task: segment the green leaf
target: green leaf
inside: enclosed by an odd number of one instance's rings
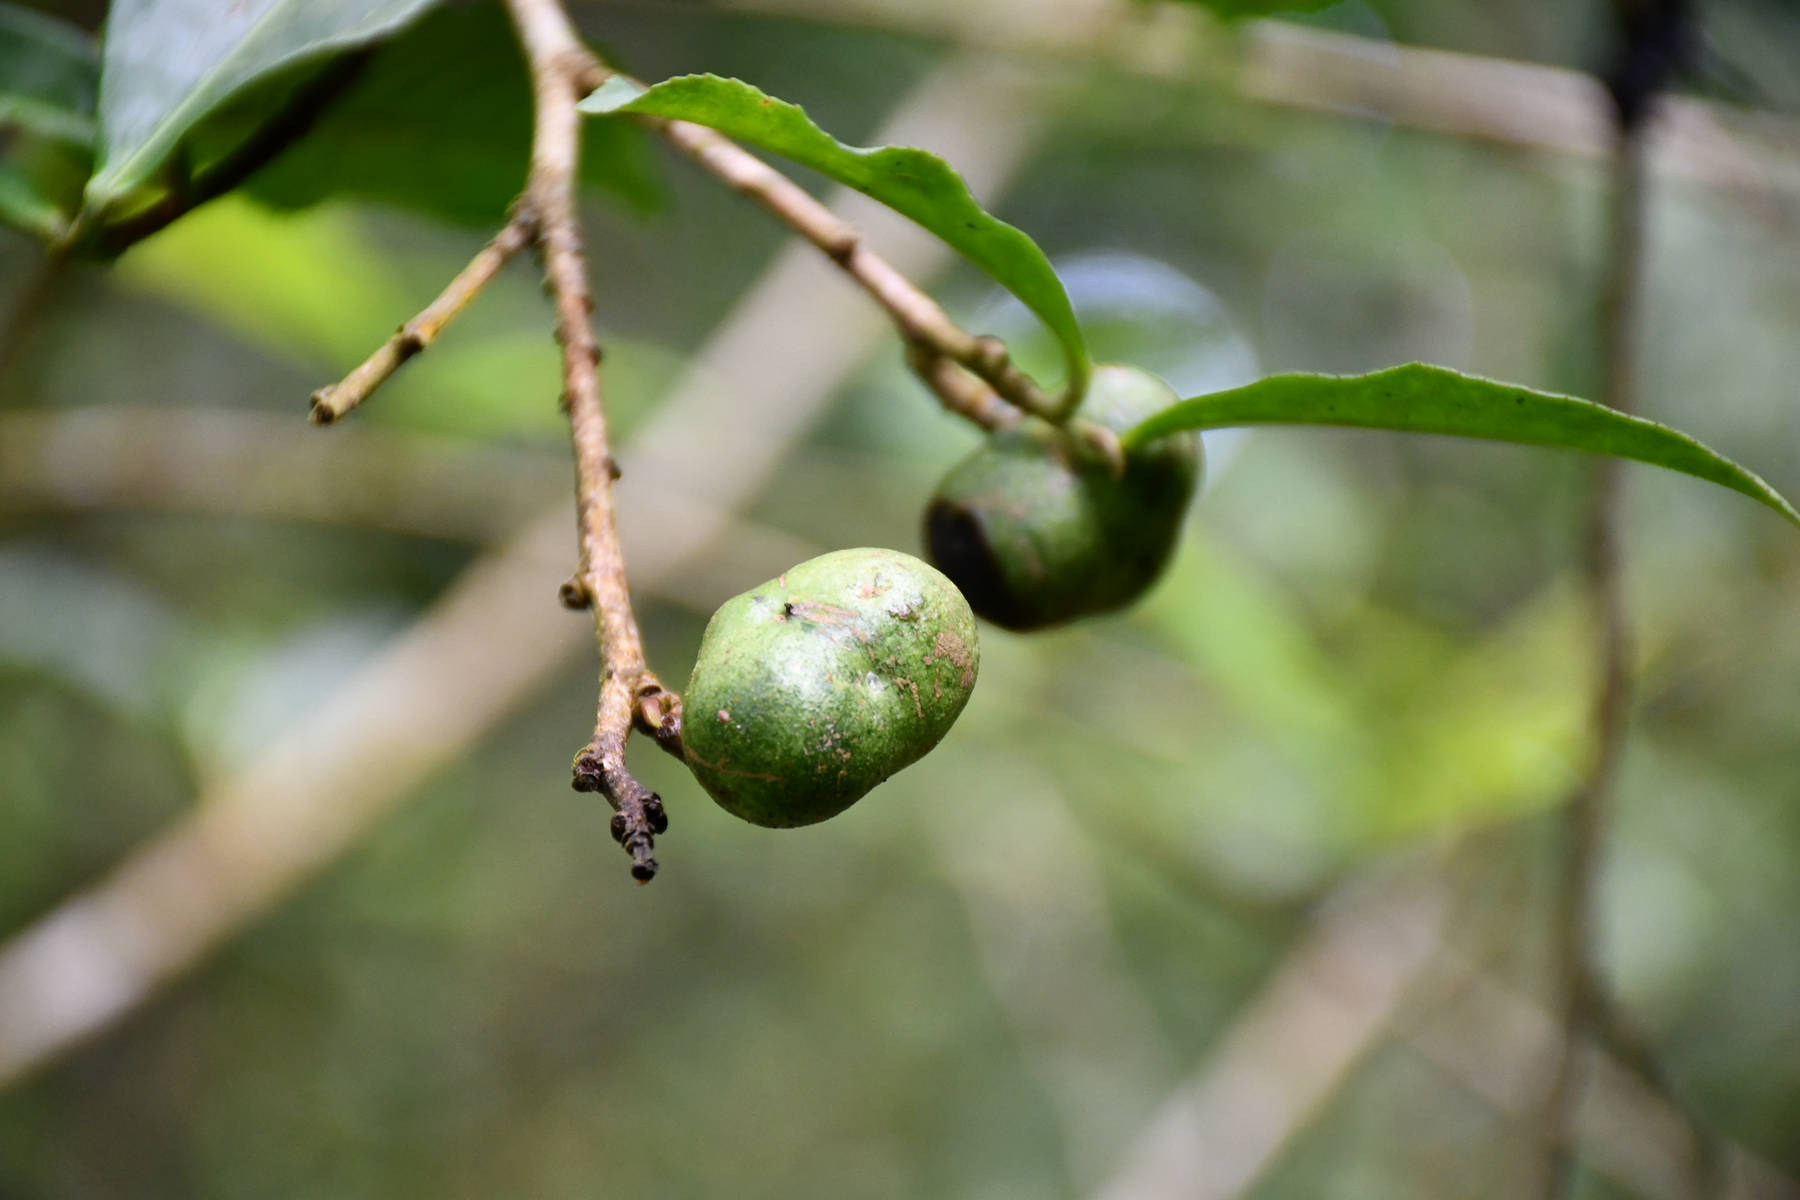
[[[1026,234],[983,211],[959,175],[943,160],[923,150],[902,147],[860,148],[843,145],[813,124],[801,107],[772,98],[744,82],[710,75],[692,75],[667,80],[646,90],[616,76],[582,103],[583,110],[595,114],[637,113],[698,123],[790,159],[878,200],[930,231],[1017,296],[1050,328],[1060,342],[1068,366],[1071,395],[1078,395],[1085,385],[1090,365],[1082,336],[1065,291],[1044,254]]]
[[[301,208],[337,194],[359,195],[472,225],[497,225],[522,187],[527,173],[532,124],[530,87],[522,56],[503,9],[497,4],[443,7],[379,48],[345,93],[298,143],[248,181],[248,193],[279,209]],[[609,190],[635,212],[653,211],[662,203],[662,188],[645,132],[626,122],[588,122],[583,136],[582,181]]]
[[[0,130],[20,130],[46,140],[81,149],[90,149],[94,140],[99,71],[98,53],[91,39],[79,28],[48,16],[0,2]]]
[[[1645,462],[1714,482],[1763,503],[1800,526],[1800,512],[1763,480],[1679,431],[1581,399],[1545,393],[1463,374],[1441,367],[1415,363],[1360,376],[1281,374],[1238,388],[1186,400],[1134,427],[1122,439],[1128,448],[1177,431],[1264,424],[1301,424],[1358,427],[1450,435],[1577,450]]]
[[[101,212],[154,181],[198,123],[258,81],[309,62],[316,62],[371,44],[400,30],[435,0],[233,0],[114,0],[108,19],[100,87],[98,170],[87,186],[86,209],[91,213]]]

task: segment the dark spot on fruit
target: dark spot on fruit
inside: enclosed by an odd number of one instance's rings
[[[975,612],[1003,628],[1025,628],[1029,622],[1029,617],[1008,586],[978,517],[963,507],[946,501],[934,501],[927,511],[927,541],[931,560],[955,581]]]

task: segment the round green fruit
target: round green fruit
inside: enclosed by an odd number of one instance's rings
[[[747,821],[769,827],[795,827],[828,819],[935,747],[960,714],[975,684],[980,654],[973,612],[948,578],[917,558],[886,549],[858,548],[816,557],[722,604],[708,623],[684,697],[684,751],[693,775],[722,807]]]
[[[1139,598],[1162,572],[1173,554],[1185,512],[1203,474],[1203,451],[1197,433],[1170,435],[1129,452],[1122,475],[1062,430],[1032,417],[996,433],[945,476],[926,510],[925,534],[931,560],[955,582],[981,617],[1007,629],[1033,630],[1124,607]],[[1130,366],[1097,366],[1078,414],[1119,433],[1176,402],[1176,393],[1158,377]]]

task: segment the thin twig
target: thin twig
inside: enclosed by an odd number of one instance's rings
[[[995,338],[972,335],[954,323],[932,298],[865,244],[858,229],[839,218],[790,179],[711,128],[683,121],[644,117],[644,123],[660,132],[670,143],[735,190],[757,202],[798,235],[819,248],[888,312],[906,341],[927,356],[946,359],[978,377],[1008,403],[1025,412],[1059,422],[1070,414],[1066,398],[1048,395],[1012,363],[1005,345]],[[923,370],[921,374],[953,411],[962,412]]]
[[[1125,457],[1116,433],[1099,424],[1072,415],[1081,396],[1069,390],[1053,396],[1042,389],[1012,362],[1008,348],[996,337],[971,334],[956,324],[931,297],[865,243],[859,230],[836,215],[783,174],[710,128],[682,121],[643,116],[640,120],[730,187],[758,203],[799,236],[815,246],[865,290],[889,314],[907,347],[907,363],[948,411],[990,431],[1012,423],[1021,412],[1066,426],[1077,440],[1120,471]]]
[[[576,203],[581,118],[576,104],[604,78],[605,71],[577,35],[558,0],[507,0],[533,82],[534,124],[528,178],[510,220],[431,304],[338,383],[313,393],[311,418],[325,425],[348,413],[433,340],[514,255],[529,245],[539,250],[556,313],[556,336],[563,358],[563,406],[569,419],[575,464],[580,566],[561,592],[565,605],[592,610],[602,666],[595,733],[574,761],[573,784],[577,790],[602,792],[615,810],[611,831],[631,857],[633,878],[646,883],[656,874],[653,839],[668,826],[660,799],[625,770],[625,751],[635,724],[671,753],[680,754],[680,702],[648,669],[630,597],[618,535],[612,486],[619,473],[609,445],[598,371],[601,354],[590,320],[593,304]]]
[[[677,120],[641,118],[643,122],[733,189],[757,202],[795,233],[820,249],[888,312],[908,347],[908,364],[950,411],[992,431],[1014,419],[998,411],[995,400],[1058,424],[1070,424],[1080,438],[1117,466],[1124,461],[1117,440],[1107,429],[1070,418],[1081,396],[1068,390],[1053,397],[1014,364],[1004,343],[995,337],[970,334],[955,323],[932,298],[865,244],[858,229],[841,219],[788,178],[711,128]],[[959,377],[962,371],[974,376],[978,385]]]
[[[1622,594],[1615,513],[1620,487],[1620,473],[1612,460],[1594,464],[1588,493],[1583,568],[1598,648],[1596,691],[1590,722],[1594,758],[1583,783],[1562,814],[1561,857],[1552,932],[1555,979],[1560,992],[1561,1044],[1557,1047],[1543,1109],[1547,1158],[1539,1194],[1549,1200],[1570,1194],[1576,1162],[1575,1148],[1565,1133],[1572,1128],[1582,1086],[1582,1048],[1592,1029],[1594,1008],[1589,965],[1594,959],[1596,886],[1605,828],[1621,752],[1629,703],[1629,638]],[[1612,242],[1602,314],[1605,401],[1620,411],[1631,411],[1630,338],[1625,331],[1635,310],[1641,230],[1643,144],[1635,128],[1622,130],[1613,175]]]
[[[617,526],[613,489],[619,471],[610,451],[598,371],[601,354],[590,320],[593,304],[575,202],[582,120],[576,104],[604,78],[603,69],[575,32],[558,0],[507,0],[526,56],[533,84],[535,119],[526,205],[536,218],[536,240],[556,310],[556,334],[563,356],[563,403],[569,419],[575,459],[580,559],[564,599],[592,609],[601,662],[600,685],[594,737],[575,758],[573,784],[577,790],[601,792],[616,811],[610,830],[632,858],[631,874],[646,883],[657,873],[652,840],[668,826],[661,800],[627,771],[624,758],[633,724],[641,724],[665,745],[679,734],[679,700],[649,671],[631,601]]]
[[[429,347],[446,325],[496,276],[509,260],[533,242],[537,226],[529,209],[521,207],[507,224],[497,233],[429,306],[399,328],[386,342],[338,383],[319,389],[312,394],[310,418],[315,424],[330,424],[356,407],[414,355]]]
[[[1617,460],[1603,459],[1593,466],[1587,504],[1583,568],[1597,641],[1598,661],[1595,697],[1590,720],[1594,750],[1588,775],[1563,811],[1560,865],[1552,937],[1561,1034],[1552,1059],[1541,1115],[1545,1137],[1537,1194],[1547,1200],[1571,1196],[1577,1171],[1575,1119],[1584,1085],[1583,1051],[1604,1005],[1595,973],[1598,875],[1630,706],[1629,642],[1617,530],[1622,475]],[[1680,63],[1686,0],[1619,0],[1620,54],[1609,80],[1615,121],[1607,253],[1599,311],[1602,399],[1616,411],[1634,412],[1637,372],[1637,323],[1642,294],[1647,171],[1646,123],[1656,94]]]
[[[938,396],[946,410],[963,417],[984,430],[995,432],[1017,422],[1021,415],[1020,411],[1004,400],[986,383],[958,367],[955,363],[915,341],[908,348],[908,365]]]

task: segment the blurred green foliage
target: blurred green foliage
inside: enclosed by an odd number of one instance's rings
[[[674,763],[636,751],[673,817],[655,886],[630,888],[596,802],[567,790],[567,763],[592,719],[593,665],[584,659],[468,751],[351,855],[117,1030],[0,1099],[0,1195],[35,1197],[1079,1197],[1091,1194],[1170,1090],[1204,1063],[1330,886],[1458,844],[1458,944],[1528,994],[1542,986],[1552,810],[1582,766],[1588,643],[1574,583],[1583,459],[1538,451],[1361,432],[1268,430],[1209,445],[1214,470],[1171,575],[1134,613],[1028,639],[988,630],[976,697],[942,747],[836,820],[806,831],[764,832],[725,816]],[[1602,179],[1598,164],[1528,156],[1358,119],[1286,113],[1211,91],[1105,75],[1068,85],[1080,100],[996,210],[1057,256],[1154,263],[1128,295],[1070,284],[1095,352],[1236,383],[1246,369],[1359,370],[1416,356],[1557,391],[1586,392]],[[56,506],[0,507],[0,932],[20,930],[183,813],[198,790],[331,690],[437,596],[481,548],[469,540],[233,514],[90,507],[76,488]],[[1647,469],[1628,471],[1629,582],[1642,684],[1603,882],[1605,973],[1668,1062],[1677,1089],[1724,1132],[1800,1174],[1800,941],[1800,548],[1787,525],[1736,497]],[[28,239],[0,232],[0,444],[17,416],[139,405],[277,413],[306,437],[305,394],[360,359],[478,246],[480,235],[382,204],[350,200],[281,213],[237,197],[207,207],[103,269],[77,264],[51,276]],[[1800,375],[1800,249],[1779,208],[1673,181],[1656,189],[1646,321],[1645,410],[1800,492],[1792,381]],[[629,488],[629,433],[781,241],[760,215],[688,170],[669,167],[667,212],[645,223],[595,204],[587,227]],[[1260,1198],[1516,1195],[1529,1136],[1398,1038],[1369,1059],[1254,1194]],[[905,375],[896,350],[870,360],[743,516],[814,546],[918,546],[918,513],[935,477],[974,441]],[[579,15],[650,77],[700,69],[752,79],[854,142],[935,62],[940,48],[868,29],[678,6],[592,4]],[[528,268],[512,271],[357,418],[394,432],[502,439],[540,466],[549,498],[567,483],[548,312]],[[1391,2],[1311,19],[1482,52],[1583,61],[1581,6]],[[666,679],[686,676],[710,602],[640,595],[651,658]],[[1718,3],[1721,27],[1781,40],[1756,62],[1800,62],[1800,34],[1767,4]],[[964,267],[933,286],[958,317],[996,313],[990,284]],[[1211,313],[1161,325],[1118,313],[1151,297],[1180,312],[1198,283]]]
[[[47,238],[57,236],[66,217],[78,205],[80,192],[91,165],[99,58],[94,43],[83,30],[46,16],[8,5],[0,5],[0,221]]]
[[[1314,11],[1330,7],[1336,0],[1182,0],[1208,9],[1228,19]]]

